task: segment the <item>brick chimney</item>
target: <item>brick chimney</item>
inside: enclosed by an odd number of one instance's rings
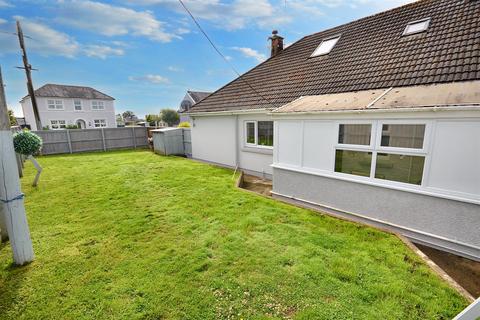
[[[268,38],[271,40],[271,57],[273,57],[277,55],[281,52],[283,51],[283,40],[284,38],[278,35],[278,31],[277,30],[273,30],[272,32],[272,36]]]

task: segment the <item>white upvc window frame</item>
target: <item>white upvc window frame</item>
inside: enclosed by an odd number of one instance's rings
[[[417,34],[424,32],[425,32],[428,30],[431,20],[431,17],[425,18],[414,21],[408,22],[403,32],[402,36],[405,36]],[[408,31],[409,27],[416,24],[420,24],[421,23],[426,23],[424,28],[416,31],[412,31],[410,32]]]
[[[428,152],[431,138],[432,122],[429,120],[385,120],[359,120],[337,121],[336,126],[336,141],[333,152],[333,167],[332,169],[333,175],[350,180],[364,182],[373,182],[394,187],[407,187],[413,189],[420,189],[426,187],[426,178],[428,175],[430,157]],[[384,179],[375,178],[375,174],[377,158],[378,153],[382,153],[412,156],[421,156],[425,158],[422,176],[422,181],[420,185]],[[422,149],[409,148],[387,147],[381,146],[382,128],[384,124],[392,125],[425,124],[425,131]],[[371,152],[371,164],[369,177],[344,173],[335,171],[336,150],[340,150],[364,152]],[[338,143],[338,137],[341,124],[371,124],[371,132],[370,145],[360,145],[344,144]]]
[[[63,111],[64,109],[64,103],[62,99],[47,99],[47,110],[50,111]],[[53,106],[53,108],[50,108],[50,106]],[[60,108],[58,107],[59,105],[60,107]]]
[[[104,111],[105,109],[105,102],[100,100],[92,100],[91,103],[91,110],[94,111]],[[100,107],[101,105],[101,109]]]
[[[61,130],[66,129],[67,123],[67,121],[65,120],[50,120],[50,128],[53,130]],[[60,124],[60,122],[63,122],[63,124]],[[54,123],[55,121],[55,125]]]
[[[94,119],[93,122],[94,128],[106,128],[108,126],[107,121],[106,119]],[[99,123],[99,126],[97,126],[96,121],[100,122]],[[103,125],[102,123],[103,120]]]
[[[272,150],[273,146],[258,145],[258,122],[264,122],[262,121],[268,122],[272,122],[273,126],[273,129],[272,138],[275,144],[275,125],[273,120],[245,120],[244,123],[244,143],[245,147],[251,147],[255,148],[268,149]],[[248,123],[254,123],[255,141],[255,143],[248,143],[247,140],[247,129]]]
[[[73,102],[74,110],[75,112],[79,112],[83,111],[83,104],[81,99],[74,99]],[[79,102],[80,109],[77,110],[76,108],[77,106],[76,102]]]

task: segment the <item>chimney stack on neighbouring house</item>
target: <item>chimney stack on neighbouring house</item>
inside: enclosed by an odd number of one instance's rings
[[[268,38],[271,40],[271,57],[273,57],[277,55],[281,52],[283,51],[283,40],[284,38],[278,35],[278,31],[277,30],[273,30],[272,32],[272,36]]]

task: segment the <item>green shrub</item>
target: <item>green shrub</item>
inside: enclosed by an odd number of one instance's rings
[[[17,153],[28,156],[37,154],[40,150],[42,146],[43,142],[41,138],[37,135],[27,130],[25,130],[14,134],[13,138],[14,148]]]
[[[76,125],[66,125],[66,127],[64,128],[69,129],[78,129],[80,128]]]
[[[186,122],[182,122],[177,126],[180,127],[185,128],[189,128],[191,127],[189,122],[184,121]]]

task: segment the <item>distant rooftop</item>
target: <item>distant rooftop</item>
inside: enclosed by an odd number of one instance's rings
[[[192,91],[187,91],[190,96],[194,101],[196,103],[197,103],[205,98],[211,94],[212,92],[193,91]]]
[[[35,90],[35,97],[47,97],[70,98],[92,99],[109,100],[115,100],[114,98],[103,93],[97,90],[90,87],[67,85],[51,84],[47,84]],[[30,96],[26,95],[22,100]]]

